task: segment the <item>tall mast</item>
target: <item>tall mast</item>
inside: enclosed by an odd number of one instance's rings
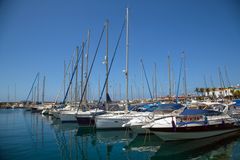
[[[141,79],[142,77],[142,96],[143,100],[145,96],[144,95],[144,70],[142,68],[142,73],[141,71],[142,75]]]
[[[44,100],[45,92],[45,77],[44,75],[43,82],[42,95],[42,104],[44,104]]]
[[[128,36],[129,32],[128,34],[129,30],[129,26],[128,19],[129,21],[128,16],[128,8],[126,8],[126,67],[125,71],[126,81],[126,102],[125,111],[128,111],[128,105],[129,101],[128,94],[128,75],[129,77],[128,72],[128,60],[129,44],[129,38]]]
[[[154,76],[155,80],[155,86],[154,84],[155,90],[155,97],[157,101],[157,73],[156,69],[157,71],[156,67],[156,63],[154,63],[154,69],[155,73],[154,71],[155,78]]]
[[[220,84],[221,88],[225,88],[225,86],[222,75],[220,67],[218,68],[219,70],[219,74]]]
[[[16,82],[14,85],[14,100],[16,103]]]
[[[210,76],[211,85],[214,89],[215,87],[215,86],[213,82],[212,76]]]
[[[151,99],[152,101],[153,99],[153,98],[150,87],[146,73],[145,68],[143,62],[143,61],[141,58],[140,61],[141,62],[144,73],[145,78],[147,83],[147,85]]]
[[[10,91],[9,86],[8,84],[8,98],[7,96],[8,100],[8,103],[10,99],[10,96],[9,89]]]
[[[133,100],[133,91],[132,84],[130,90],[131,88],[131,100]]]
[[[108,32],[109,22],[110,21],[106,20],[106,25],[105,23],[106,27],[106,57],[105,61],[106,65],[106,78],[108,75],[108,67],[109,69],[108,64]],[[106,110],[108,110],[108,97],[107,99],[108,95],[108,79],[107,77],[106,84]]]
[[[119,83],[119,97],[120,101],[122,96],[121,95],[121,83]]]
[[[169,85],[169,100],[171,100],[171,84],[172,86],[171,81],[171,66],[170,62],[171,64],[170,60],[170,56],[168,56],[168,71]]]
[[[100,75],[99,73],[98,80],[98,97],[100,97]]]
[[[77,107],[78,95],[78,66],[79,52],[79,48],[77,45],[76,50],[76,72],[75,87],[75,107]]]
[[[231,85],[228,74],[227,70],[226,65],[224,66],[225,70],[225,76],[227,80],[228,86],[229,87],[231,87]]]
[[[207,81],[206,80],[206,76],[204,74],[204,80],[205,88],[208,88]]]
[[[37,98],[36,101],[38,104],[39,100],[39,77],[38,75],[37,88],[37,92],[36,90],[37,94]]]
[[[187,85],[186,72],[186,57],[184,52],[183,51],[183,55],[184,67],[184,90],[185,98],[187,101]]]
[[[66,63],[64,59],[64,77],[63,88],[63,92],[64,94],[62,95],[65,95],[66,89]]]
[[[83,74],[84,60],[84,54],[83,53],[81,59],[82,57],[81,69],[81,96],[83,93],[83,86],[84,88],[83,83]],[[84,47],[84,46],[84,41],[82,46]],[[84,49],[83,47],[83,52],[84,50]]]
[[[88,30],[88,34],[87,43],[89,44],[87,44],[86,59],[86,68],[85,81],[87,80],[88,70],[88,62],[89,54],[90,40],[90,30]],[[87,88],[85,92],[85,96],[84,94],[85,98],[84,97],[85,101],[87,101],[87,97],[89,86],[87,83]]]
[[[34,89],[33,100],[33,101],[36,105],[36,91],[37,89],[35,85]]]

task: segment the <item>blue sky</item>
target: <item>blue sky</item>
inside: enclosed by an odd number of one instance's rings
[[[123,21],[125,13],[125,8],[129,6],[129,76],[130,86],[132,86],[134,98],[138,96],[142,96],[142,82],[140,59],[144,60],[145,65],[150,82],[152,82],[154,63],[157,63],[158,94],[165,95],[168,90],[168,79],[167,56],[170,55],[172,62],[174,75],[174,79],[178,80],[181,52],[184,51],[186,55],[186,66],[188,91],[192,93],[195,87],[204,87],[204,76],[206,77],[207,85],[211,88],[210,77],[212,77],[215,87],[219,87],[218,67],[220,67],[225,80],[225,75],[224,66],[226,66],[231,83],[235,85],[240,82],[239,57],[240,59],[240,3],[236,0],[204,0],[200,1],[184,0],[180,1],[176,0],[134,0],[130,1],[118,0],[114,1],[108,0],[72,0],[68,1],[64,0],[1,0],[0,5],[0,72],[1,76],[0,81],[0,101],[7,101],[8,85],[10,89],[10,100],[13,100],[14,90],[14,83],[17,87],[17,96],[18,100],[25,99],[37,72],[40,72],[41,78],[46,74],[46,100],[53,100],[57,93],[61,85],[63,78],[63,64],[64,60],[69,61],[77,45],[81,45],[82,40],[86,38],[88,29],[91,29],[90,62],[91,62],[103,25],[106,19],[110,20],[109,29],[109,54],[111,58]],[[123,36],[116,57],[110,79],[110,95],[113,91],[116,98],[120,96],[119,89],[121,85],[121,98],[124,97],[125,84],[123,70],[125,66],[125,36]],[[90,88],[93,97],[97,98],[98,82],[99,76],[102,85],[104,79],[104,75],[105,69],[102,63],[104,57],[106,45],[104,36],[91,77]],[[145,96],[149,97],[145,81]]]

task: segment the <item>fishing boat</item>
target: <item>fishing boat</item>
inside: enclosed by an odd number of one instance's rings
[[[236,121],[227,114],[226,115],[227,107],[223,112],[211,110],[193,109],[186,109],[178,116],[173,116],[165,117],[157,119],[153,122],[146,125],[142,127],[148,129],[156,135],[165,141],[179,140],[192,139],[197,139],[216,136],[236,131],[240,129]]]

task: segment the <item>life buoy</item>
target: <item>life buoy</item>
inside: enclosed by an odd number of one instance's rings
[[[149,113],[148,116],[149,119],[153,119],[154,115],[153,113]]]

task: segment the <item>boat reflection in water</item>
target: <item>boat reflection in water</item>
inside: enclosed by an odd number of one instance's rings
[[[149,159],[160,149],[161,145],[163,142],[160,138],[153,134],[149,135],[137,135],[137,137],[127,145],[125,146],[124,146],[123,150],[126,152],[134,154],[142,154],[140,155],[145,156],[145,159]]]
[[[239,159],[240,155],[240,147],[239,149],[240,139],[239,132],[235,132],[214,137],[195,140],[165,142],[155,135],[138,135],[128,130],[95,130],[92,126],[86,127],[87,126],[82,127],[75,123],[62,123],[57,120],[53,120],[52,125],[55,131],[55,135],[58,147],[61,154],[60,156],[64,159],[134,159],[138,158],[143,159],[191,159],[195,158],[206,159],[212,158],[221,159]]]
[[[234,147],[234,143],[232,143],[238,139],[239,139],[239,132],[234,132],[230,133],[218,136],[201,139],[195,140],[176,141],[168,142],[163,142],[160,147],[159,151],[150,159],[162,159],[166,158],[173,159],[190,159],[197,158],[206,159],[210,158],[223,159],[231,159],[231,157],[240,157],[240,153],[238,152],[233,152]]]

